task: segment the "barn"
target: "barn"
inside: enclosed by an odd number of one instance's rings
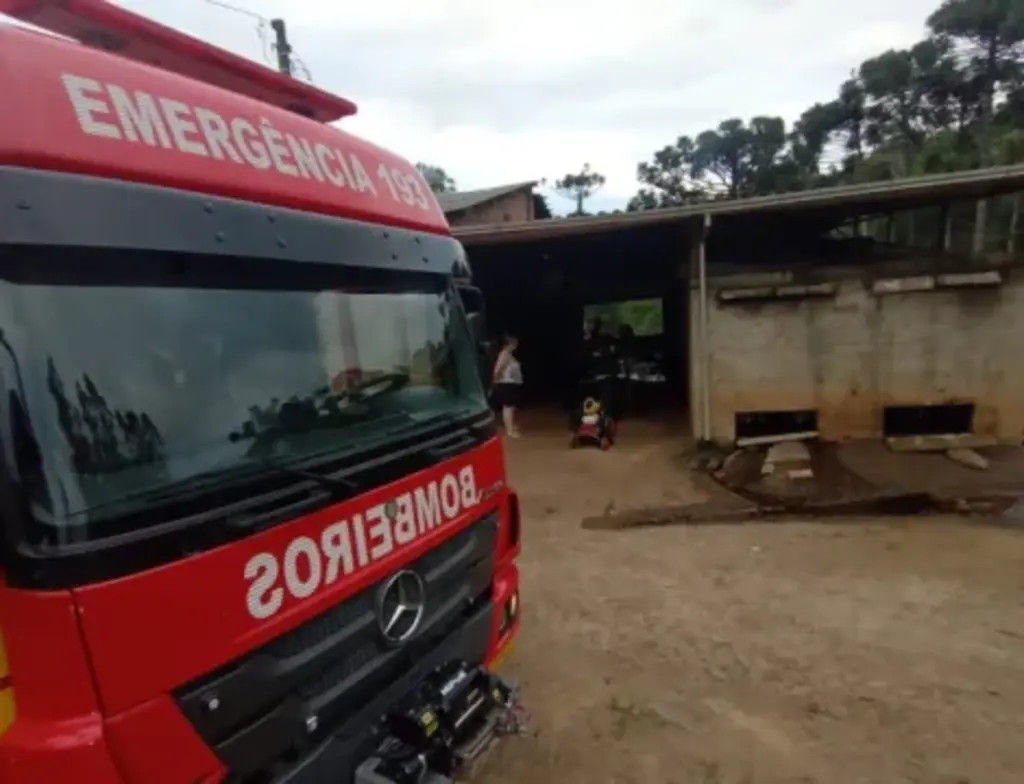
[[[696,439],[725,443],[789,432],[813,432],[830,441],[953,432],[991,441],[1020,443],[1024,430],[1024,373],[1013,349],[1024,330],[1024,268],[1016,255],[995,253],[978,259],[947,244],[950,205],[1024,191],[1024,166],[1012,166],[634,213],[574,218],[545,218],[531,211],[533,183],[444,196],[442,203],[468,253],[494,330],[519,334],[530,404],[557,408],[573,398],[585,314],[600,313],[634,324],[636,365],[644,369],[630,380],[634,416],[684,416]],[[931,217],[913,244],[896,245],[874,237],[864,228],[909,212]]]

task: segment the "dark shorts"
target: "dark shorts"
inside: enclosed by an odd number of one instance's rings
[[[494,386],[493,398],[494,404],[498,407],[518,407],[521,394],[521,384],[499,383]]]

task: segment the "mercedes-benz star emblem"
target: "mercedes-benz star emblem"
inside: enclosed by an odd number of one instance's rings
[[[404,570],[393,575],[384,583],[379,592],[377,602],[377,616],[379,628],[384,638],[392,644],[401,644],[415,635],[423,618],[426,602],[426,592],[423,580],[416,572]]]

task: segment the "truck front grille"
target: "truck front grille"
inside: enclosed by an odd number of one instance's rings
[[[421,657],[489,601],[499,517],[496,511],[459,533],[406,567],[420,575],[426,587],[426,609],[419,632],[411,642],[398,647],[389,644],[379,631],[375,604],[382,583],[376,584],[236,662],[179,689],[175,695],[182,712],[230,770],[230,784],[256,784],[273,780],[277,771],[296,761],[396,680],[408,672]]]

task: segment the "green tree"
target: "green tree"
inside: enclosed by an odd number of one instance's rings
[[[928,18],[927,23],[934,35],[951,40],[953,44],[963,50],[963,65],[966,78],[974,86],[978,99],[978,116],[975,129],[978,139],[986,138],[995,113],[996,97],[1000,86],[1018,84],[1020,76],[1024,37],[1024,4],[1019,0],[944,0],[938,9]],[[976,207],[975,226],[972,247],[973,253],[980,253],[984,248],[987,225],[987,201],[979,200]],[[990,143],[979,144],[981,166],[990,163]]]
[[[926,82],[924,78],[932,52],[930,43],[926,41],[909,50],[890,50],[866,61],[860,67],[860,80],[868,100],[866,111],[868,141],[874,146],[888,145],[890,151],[899,153],[901,165],[900,176],[905,176],[911,169],[913,159],[927,136],[927,108],[925,100]]]
[[[651,161],[639,163],[637,173],[639,181],[644,185],[628,205],[630,211],[693,203],[709,198],[736,198],[797,187],[798,168],[787,154],[788,140],[784,121],[777,117],[762,116],[752,118],[749,125],[737,117],[724,121],[715,129],[704,131],[694,139],[688,136],[680,136],[675,144],[656,152]]]
[[[941,133],[951,129],[962,133],[968,130],[975,118],[979,99],[976,88],[962,68],[960,56],[950,37],[934,36],[919,43],[913,50],[918,71],[917,79],[924,103],[923,114],[927,133]]]
[[[1024,163],[1024,130],[1016,127],[1004,125],[993,125],[983,143],[987,148],[985,156],[996,165],[1010,165]],[[1005,251],[1012,254],[1016,251],[1022,208],[1022,194],[1018,193],[1005,200],[1007,208],[1006,212]]]
[[[866,98],[864,87],[855,74],[840,85],[836,106],[838,124],[836,128],[847,155],[844,166],[848,171],[855,168],[856,163],[863,159],[867,146],[867,121]]]
[[[575,202],[576,208],[572,215],[580,216],[585,215],[584,203],[602,188],[606,181],[605,176],[591,169],[590,163],[585,163],[579,172],[566,174],[555,182],[555,190],[561,195]]]
[[[637,167],[637,178],[643,186],[627,205],[627,210],[632,211],[679,206],[696,203],[705,199],[707,194],[705,185],[693,176],[693,162],[696,145],[690,136],[680,136],[674,144],[667,146],[656,152],[650,162],[641,162]]]
[[[745,195],[765,195],[773,192],[793,190],[799,187],[799,172],[789,148],[790,141],[784,120],[780,117],[758,116],[751,119],[747,129],[748,155],[746,177],[743,188]]]
[[[457,190],[456,183],[454,179],[450,177],[444,169],[433,165],[420,162],[416,164],[416,167],[424,178],[431,190],[435,193],[440,193],[453,192]]]
[[[789,137],[789,158],[795,168],[799,187],[815,187],[819,185],[831,184],[832,173],[822,173],[822,156],[843,121],[842,108],[837,100],[827,103],[816,103],[806,110],[795,123]]]
[[[750,144],[750,135],[742,120],[737,117],[722,121],[716,129],[704,131],[696,136],[692,167],[691,171],[696,179],[712,179],[712,188],[716,194],[725,193],[728,198],[737,198],[742,192],[747,173],[745,156]]]
[[[835,99],[814,103],[795,121],[788,135],[781,117],[755,117],[747,123],[733,117],[693,137],[685,135],[636,168],[640,189],[627,206],[631,210],[658,208],[716,198],[736,198],[848,182],[860,182],[1024,162],[1024,0],[943,0],[927,20],[928,36],[911,47],[884,51],[862,62],[839,86]],[[965,247],[979,253],[987,245],[1014,250],[1022,206],[1020,198],[994,199],[991,213],[983,201],[970,216],[957,205],[944,212],[947,247]],[[874,219],[855,228],[859,232],[883,233],[890,240],[912,243],[941,229],[936,210],[922,210],[887,220]]]

